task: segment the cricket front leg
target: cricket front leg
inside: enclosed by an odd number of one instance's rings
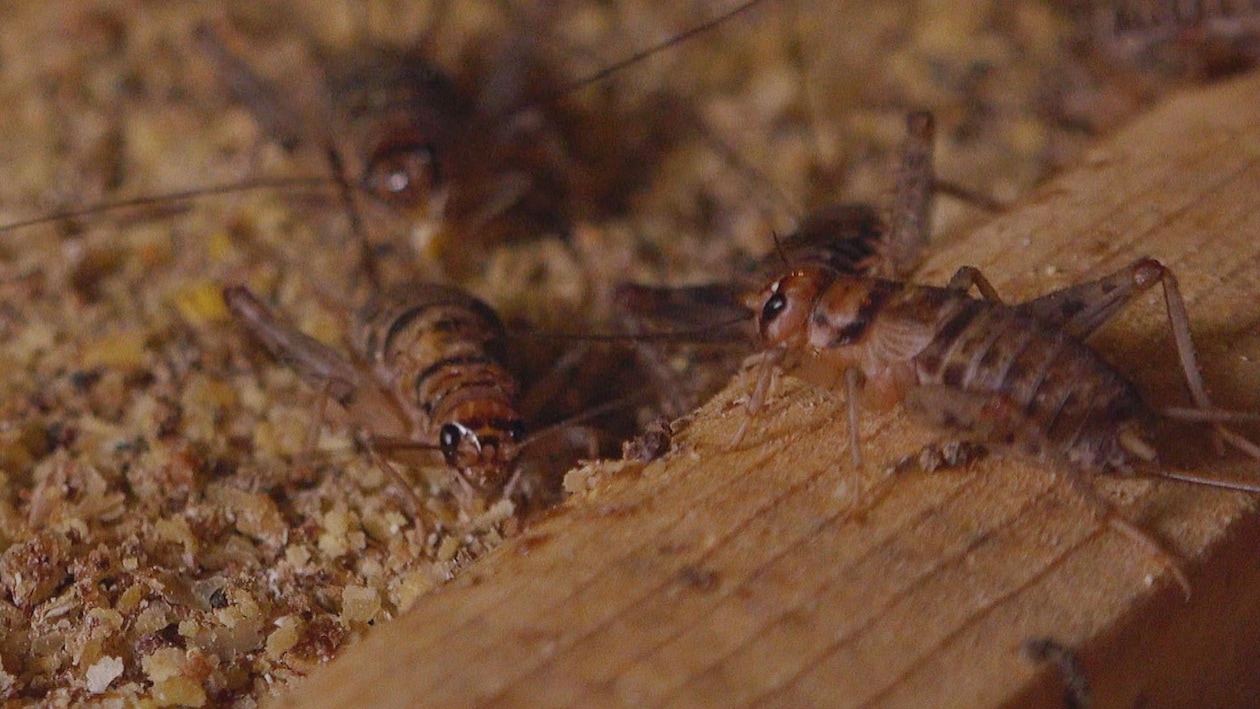
[[[780,366],[786,357],[786,350],[779,348],[773,348],[752,356],[753,363],[751,369],[757,376],[753,391],[744,398],[744,405],[746,416],[728,445],[728,451],[738,447],[752,422],[767,399],[771,396]]]

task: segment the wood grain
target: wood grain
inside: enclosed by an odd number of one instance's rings
[[[1227,705],[1260,695],[1260,602],[1260,526],[1253,496],[1163,481],[1100,479],[1099,489],[1184,558],[1195,591],[1187,602],[1161,561],[1091,516],[1085,503],[1055,474],[1020,461],[989,459],[961,471],[890,475],[884,463],[913,452],[935,435],[897,413],[863,416],[864,468],[850,464],[841,398],[788,378],[736,451],[727,445],[746,413],[733,402],[750,384],[739,378],[694,416],[669,456],[644,468],[606,464],[594,468],[595,485],[317,673],[279,703],[292,706],[650,705],[1058,705],[1064,691],[1056,668],[1025,659],[1020,648],[1030,638],[1049,637],[1076,649],[1097,705]],[[1026,298],[1115,268],[1139,255],[1154,255],[1177,272],[1186,295],[1209,389],[1225,405],[1260,409],[1260,276],[1260,76],[1178,96],[1091,152],[1087,164],[1045,186],[1023,203],[974,233],[936,249],[918,279],[941,284],[959,264],[977,265],[1012,299]],[[1156,405],[1185,402],[1158,293],[1132,305],[1093,341]],[[1196,472],[1238,477],[1257,475],[1256,462],[1210,454],[1199,431],[1173,426],[1161,442],[1169,457]]]

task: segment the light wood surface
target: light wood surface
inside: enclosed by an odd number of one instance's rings
[[[1064,686],[1056,668],[1026,659],[1019,649],[1030,638],[1049,637],[1077,649],[1096,705],[1229,705],[1260,696],[1260,531],[1254,496],[1164,481],[1100,479],[1098,489],[1184,558],[1194,592],[1187,602],[1159,558],[1092,517],[1079,495],[1053,473],[1017,460],[987,459],[966,470],[889,475],[885,465],[936,437],[898,412],[863,417],[864,470],[851,466],[841,397],[787,377],[737,450],[727,444],[746,414],[735,401],[751,384],[742,376],[691,420],[669,456],[646,467],[603,465],[597,484],[316,673],[281,703],[294,706],[649,705],[911,706],[1060,705]],[[1109,271],[1144,253],[1163,260],[1181,279],[1209,388],[1222,405],[1260,409],[1260,77],[1252,77],[1172,99],[1091,152],[1085,165],[1051,182],[986,227],[935,249],[916,280],[942,284],[959,264],[978,265],[1010,300],[1022,299]],[[1135,302],[1091,342],[1157,405],[1186,403],[1158,292]],[[1218,459],[1194,427],[1173,426],[1160,445],[1169,458],[1198,473],[1260,478],[1260,466],[1233,453]]]

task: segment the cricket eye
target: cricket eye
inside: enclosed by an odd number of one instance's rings
[[[763,324],[769,324],[779,316],[786,309],[787,303],[787,297],[781,292],[775,292],[764,304],[761,315],[761,320]]]
[[[455,423],[449,423],[442,426],[439,432],[439,449],[448,464],[454,466],[456,461],[459,445],[466,430],[463,426]]]
[[[526,428],[524,422],[519,420],[514,420],[509,426],[507,430],[509,439],[514,443],[520,443],[526,438]]]
[[[399,207],[413,207],[425,200],[439,185],[440,179],[435,153],[430,144],[404,143],[383,146],[375,152],[368,165],[364,178],[365,188],[379,199]]]

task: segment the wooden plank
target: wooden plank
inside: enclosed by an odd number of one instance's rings
[[[741,377],[695,416],[668,457],[647,467],[596,465],[595,485],[309,679],[280,703],[297,706],[467,706],[489,701],[509,705],[820,705],[1059,704],[1063,686],[1055,668],[1027,660],[1019,650],[1030,637],[1049,637],[1076,648],[1097,704],[1224,705],[1260,696],[1260,643],[1249,630],[1260,620],[1260,527],[1253,496],[1163,481],[1106,479],[1099,489],[1186,559],[1194,594],[1187,602],[1160,560],[1092,517],[1083,501],[1053,473],[1017,460],[985,460],[963,471],[890,475],[883,463],[916,450],[935,435],[897,413],[864,416],[861,428],[868,465],[856,471],[850,462],[841,398],[788,378],[737,450],[728,444],[746,413],[734,402],[750,385]],[[1260,399],[1260,323],[1254,303],[1260,291],[1260,77],[1251,77],[1170,101],[1091,153],[1086,165],[1048,184],[1010,213],[934,253],[919,279],[939,284],[960,264],[978,265],[1011,298],[1025,298],[1113,269],[1140,254],[1154,255],[1177,272],[1188,302],[1209,387],[1222,404],[1256,409]],[[1185,396],[1156,293],[1126,309],[1094,342],[1157,404],[1183,403]],[[1171,427],[1163,448],[1197,473],[1255,476],[1256,462],[1215,456],[1185,427]]]

